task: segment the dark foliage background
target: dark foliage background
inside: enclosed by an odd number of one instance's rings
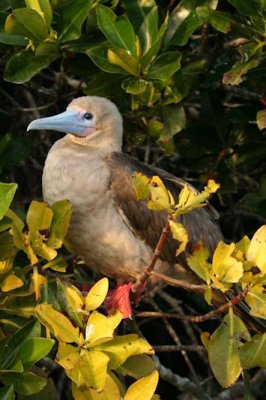
[[[110,98],[119,108],[124,118],[124,151],[152,165],[158,166],[188,181],[200,189],[212,177],[222,186],[212,202],[220,213],[220,222],[226,241],[237,241],[244,235],[251,235],[266,221],[266,112],[264,108],[266,103],[265,17],[266,5],[264,0],[194,0],[170,1],[140,0],[136,1],[52,0],[53,18],[47,33],[43,33],[39,25],[33,25],[29,34],[30,15],[17,16],[13,11],[30,5],[23,0],[0,0],[0,64],[1,74],[0,97],[0,182],[18,182],[19,187],[13,207],[20,215],[24,215],[32,199],[41,199],[41,174],[47,151],[60,134],[49,132],[25,133],[30,120],[63,111],[71,99],[83,95],[98,95]],[[210,373],[205,354],[201,352],[187,353],[162,353],[161,362],[177,373],[197,383],[207,378],[206,389],[213,396],[222,391],[213,379],[209,379]],[[153,345],[159,345],[198,342],[199,329],[204,330],[204,326],[191,328],[185,323],[171,324],[179,336],[168,335],[170,328],[157,319],[138,325]],[[162,309],[177,308],[182,312],[206,312],[205,307],[197,297],[176,289],[170,289],[146,299],[140,309],[154,308],[158,307]],[[170,384],[162,382],[158,391],[163,399],[188,398]],[[123,28],[123,44],[119,42],[119,27],[108,23],[111,10],[118,16],[126,15],[128,19]],[[265,399],[266,390],[259,386],[256,399]],[[211,330],[217,322],[209,322],[206,330]],[[140,39],[134,43],[131,39],[136,33]]]

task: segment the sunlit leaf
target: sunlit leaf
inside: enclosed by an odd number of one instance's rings
[[[49,0],[25,0],[27,8],[32,9],[38,12],[43,18],[46,22],[47,26],[50,27],[52,20],[52,11],[51,6]]]
[[[210,282],[210,275],[211,265],[208,261],[209,256],[209,252],[207,248],[206,248],[201,244],[199,244],[196,248],[192,255],[188,256],[187,259],[188,264],[191,269],[203,280],[207,283],[209,284]]]
[[[113,337],[114,331],[117,326],[118,326],[122,319],[122,314],[118,311],[108,317],[105,316],[97,311],[93,311],[89,317],[87,324],[86,331],[86,335],[85,340],[92,344],[100,339],[108,339]]]
[[[79,344],[79,329],[74,327],[68,318],[48,304],[43,303],[36,306],[36,313],[38,318],[42,324],[52,332],[52,333],[58,340],[67,342],[68,343],[74,342]]]
[[[24,284],[23,280],[16,276],[17,275],[10,274],[1,282],[0,287],[2,291],[3,292],[7,292],[18,288],[23,286]]]
[[[75,384],[73,382],[72,387],[72,392],[75,400],[111,400],[109,399],[116,400],[121,400],[121,396],[120,391],[118,386],[112,377],[108,374],[106,374],[106,383],[104,388],[102,392],[98,393],[95,389],[90,388],[87,386],[79,386],[79,387]]]
[[[213,255],[213,272],[218,280],[225,283],[234,283],[239,281],[243,274],[243,267],[242,262],[235,259],[232,255],[233,251],[234,253],[235,246],[234,242],[228,245],[221,241],[218,245]]]
[[[259,129],[262,130],[266,128],[266,110],[261,110],[257,112],[256,118],[257,124]]]
[[[169,222],[172,235],[174,239],[180,242],[180,244],[177,250],[176,251],[176,256],[177,256],[184,251],[185,251],[188,240],[189,240],[187,232],[183,224],[170,220]]]
[[[99,46],[95,46],[91,47],[87,50],[85,52],[91,59],[95,65],[103,71],[108,72],[106,73],[120,74],[124,74],[124,76],[127,72],[124,69],[119,66],[114,64],[110,64],[108,60],[108,50],[109,50],[108,46],[104,45],[97,45]]]
[[[156,40],[158,35],[158,7],[154,6],[146,16],[141,26],[140,27],[138,34],[141,42],[143,55],[144,54],[145,54],[151,47]]]
[[[258,267],[260,268],[261,272],[265,273],[266,271],[266,225],[264,225],[258,229],[253,236],[251,240],[250,245],[247,252],[247,259]]]
[[[151,197],[147,204],[148,208],[160,211],[160,210],[169,209],[171,205],[170,202],[170,197],[168,192],[162,180],[157,176],[153,176],[151,180],[150,179],[149,187],[151,195]]]
[[[124,80],[122,84],[122,88],[128,93],[132,94],[136,94],[136,95],[144,92],[146,89],[148,82],[142,79],[134,78],[128,78]]]
[[[223,323],[219,327],[211,336],[208,348],[209,361],[213,372],[217,380],[223,387],[227,387],[235,383],[239,376],[242,370],[239,357],[238,349],[241,345],[241,339],[250,339],[250,336],[242,320],[233,314],[233,310],[231,308],[228,314],[224,319]]]
[[[67,232],[72,211],[72,207],[71,203],[67,200],[63,200],[53,204],[51,208],[52,212],[52,218],[50,228],[49,238],[47,242],[47,245],[56,249],[61,247],[64,238]]]
[[[116,369],[125,362],[128,357],[136,355],[145,353],[150,355],[154,353],[152,348],[148,342],[134,334],[123,336],[118,336],[106,342],[96,345],[94,349],[105,352],[110,358],[109,367],[112,369]]]
[[[128,389],[124,397],[124,400],[150,400],[152,397],[156,389],[158,383],[159,375],[158,371],[156,370],[155,370],[148,376],[142,378],[132,384]]]
[[[119,49],[115,48],[117,49],[108,49],[107,56],[107,58],[110,64],[113,64],[118,66],[130,74],[135,76],[139,76],[140,70],[139,64],[138,62],[131,54],[127,53],[127,51],[123,49]]]
[[[132,183],[137,196],[138,200],[145,200],[149,197],[150,193],[150,191],[148,185],[150,179],[144,175],[143,175],[139,173],[135,173],[133,176],[133,179]]]
[[[109,283],[108,285],[108,280],[107,278],[103,278],[97,282],[90,290],[87,296],[86,295],[85,306],[86,310],[89,311],[95,310],[97,308],[102,304],[106,297],[108,291]]]
[[[264,288],[261,286],[257,286],[250,288],[250,289],[245,299],[250,308],[250,314],[253,316],[261,318],[266,319],[266,293],[264,293]]]
[[[109,357],[105,353],[98,351],[93,350],[89,351],[85,350],[82,350],[80,356],[81,354],[81,359],[78,367],[81,373],[84,377],[85,382],[88,386],[93,388],[100,392],[103,390],[105,385],[107,372],[107,368],[109,361]]]

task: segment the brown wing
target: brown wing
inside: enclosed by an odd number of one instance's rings
[[[126,217],[131,228],[137,236],[153,249],[155,249],[167,219],[167,213],[164,211],[153,211],[147,208],[146,203],[142,201],[137,201],[134,189],[132,185],[132,173],[139,172],[149,177],[156,175],[162,179],[167,188],[177,200],[181,189],[183,188],[186,182],[160,169],[152,168],[145,164],[131,158],[125,154],[121,153],[111,153],[107,158],[107,162],[111,171],[110,189],[115,202],[117,206]],[[202,208],[194,210],[190,213],[182,216],[180,220],[184,225],[188,233],[190,241],[187,250],[191,253],[192,246],[201,240],[209,250],[212,253],[219,240],[223,239],[219,228],[210,214],[207,209]],[[178,262],[183,265],[186,264],[184,253],[176,257],[176,250],[178,246],[178,242],[169,235],[160,257],[163,260],[171,263]]]

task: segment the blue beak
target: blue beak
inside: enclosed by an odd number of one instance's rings
[[[83,119],[83,115],[77,110],[71,109],[57,115],[49,117],[34,120],[28,125],[27,131],[35,129],[38,130],[51,130],[56,131],[73,134],[80,136],[87,136],[90,131],[94,131],[95,129],[93,121],[88,121]]]

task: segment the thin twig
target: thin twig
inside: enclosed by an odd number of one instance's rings
[[[161,352],[177,352],[181,351],[190,352],[206,352],[206,348],[205,350],[204,346],[196,345],[157,345],[159,346],[154,345],[153,348],[156,353]]]
[[[206,288],[204,285],[191,284],[187,282],[173,278],[170,277],[160,273],[153,271],[151,271],[150,274],[151,275],[161,281],[171,286],[181,287],[182,288],[188,291],[198,292],[200,293],[204,293]]]
[[[146,283],[150,276],[153,270],[165,243],[170,232],[170,226],[169,222],[170,216],[168,216],[168,219],[166,224],[163,230],[159,240],[155,249],[151,260],[149,265],[142,275],[140,277],[132,286],[132,292],[137,292],[140,288],[142,286]]]

